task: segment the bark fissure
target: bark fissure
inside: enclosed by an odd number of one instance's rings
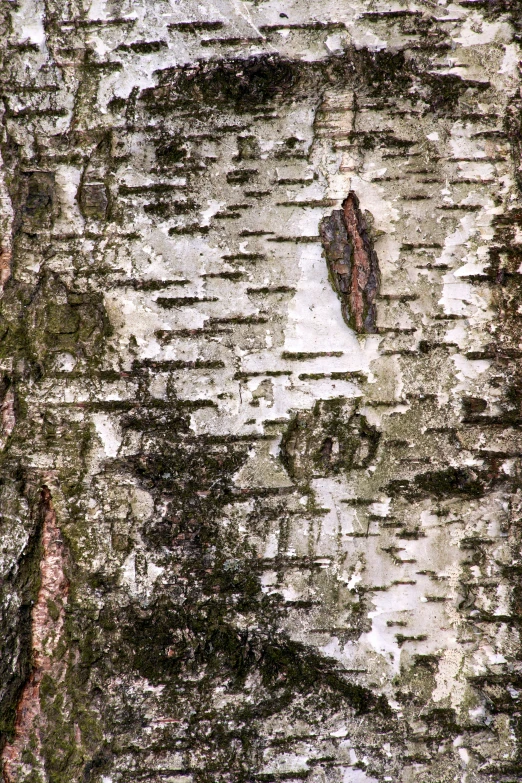
[[[65,571],[66,562],[64,547],[49,488],[45,485],[41,489],[39,509],[41,521],[41,541],[40,584],[36,601],[32,611],[31,624],[32,668],[28,679],[23,688],[17,708],[13,740],[5,745],[2,754],[3,778],[5,783],[14,783],[18,780],[21,765],[29,759],[23,758],[30,753],[30,765],[35,768],[44,767],[40,729],[41,709],[40,689],[44,675],[49,675],[55,680],[61,680],[65,671],[64,663],[56,658],[57,647],[62,636],[69,586]]]
[[[359,200],[352,190],[342,204],[342,210],[335,210],[330,217],[324,218],[320,226],[320,233],[328,267],[330,280],[341,301],[341,308],[344,320],[358,333],[372,333],[376,331],[376,302],[379,286],[379,271],[378,260],[369,236],[366,221],[359,207]]]

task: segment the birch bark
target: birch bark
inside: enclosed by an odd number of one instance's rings
[[[16,0],[3,6],[0,213],[0,513],[0,749],[5,783],[131,783],[241,783],[308,780],[312,783],[510,783],[522,779],[520,615],[521,434],[520,313],[522,210],[520,167],[520,3],[434,0],[217,0],[204,4],[183,0]]]

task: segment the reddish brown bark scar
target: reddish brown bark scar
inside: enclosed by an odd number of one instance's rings
[[[336,210],[321,222],[320,232],[332,284],[341,299],[343,316],[347,324],[358,333],[371,333],[376,331],[376,300],[379,284],[379,275],[378,260],[370,239],[364,217],[359,208],[359,200],[352,190],[343,203],[342,210]]]
[[[22,762],[22,752],[31,745],[32,754],[41,760],[41,720],[40,687],[43,676],[48,674],[59,681],[63,675],[63,662],[55,660],[55,652],[63,630],[69,585],[65,573],[65,553],[49,488],[44,485],[41,490],[40,505],[40,512],[42,524],[42,554],[40,564],[40,585],[36,601],[32,611],[31,625],[32,637],[32,667],[30,675],[23,689],[17,708],[13,740],[4,747],[2,754],[2,767],[4,783],[16,783]]]
[[[11,270],[12,254],[10,249],[5,247],[0,250],[0,293],[2,292],[6,283],[11,275]]]

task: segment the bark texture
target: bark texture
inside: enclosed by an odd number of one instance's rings
[[[18,0],[3,4],[0,212],[0,747],[4,783],[243,783],[308,780],[312,783],[511,783],[522,780],[521,655],[522,398],[520,305],[522,250],[520,47],[522,11],[519,1],[222,0],[204,5],[188,0]]]

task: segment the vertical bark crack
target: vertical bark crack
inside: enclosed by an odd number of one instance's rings
[[[372,246],[365,219],[359,207],[359,200],[354,192],[350,191],[342,206],[342,210],[334,210],[331,216],[324,218],[320,225],[320,233],[327,263],[331,282],[341,300],[343,317],[347,324],[358,333],[374,333],[376,329],[376,299],[379,287],[379,269],[377,256]]]
[[[17,708],[13,741],[5,745],[2,753],[3,783],[16,783],[24,752],[29,748],[42,766],[40,725],[41,719],[40,689],[43,676],[47,674],[58,680],[62,679],[64,664],[54,658],[63,629],[69,585],[65,573],[65,553],[49,488],[44,485],[41,490],[40,507],[42,530],[42,553],[40,563],[40,585],[36,602],[33,608],[31,620],[32,642],[32,671],[23,689]]]

